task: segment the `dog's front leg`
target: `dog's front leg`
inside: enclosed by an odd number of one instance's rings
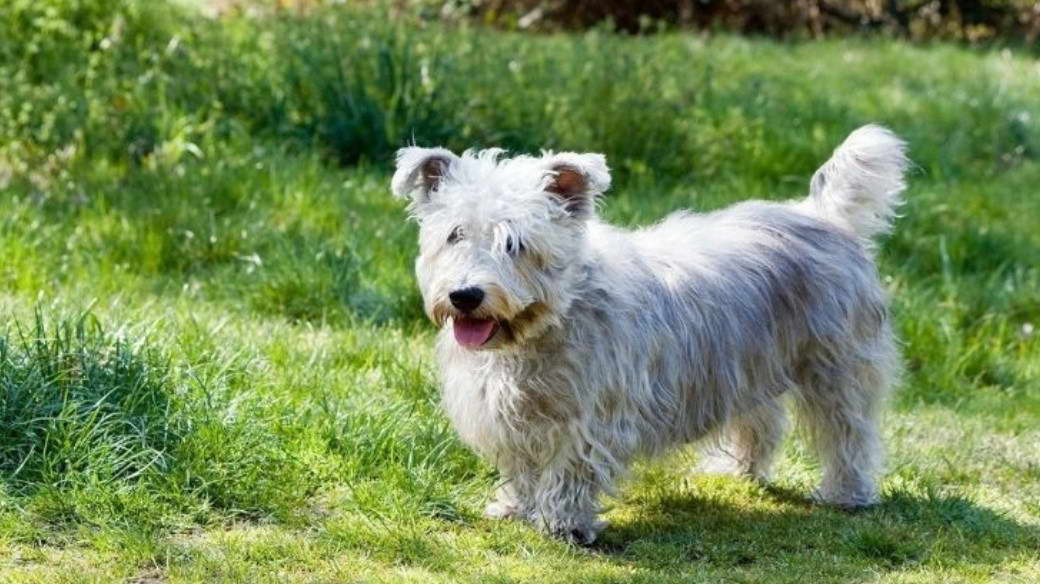
[[[591,545],[608,523],[598,518],[601,508],[598,501],[602,488],[594,479],[594,475],[583,468],[583,463],[572,463],[558,464],[543,471],[537,479],[537,484],[533,497],[534,507],[529,517],[537,527],[554,536],[559,537],[580,545]]]

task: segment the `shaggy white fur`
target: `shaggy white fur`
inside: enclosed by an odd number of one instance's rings
[[[705,466],[765,479],[787,425],[782,398],[791,395],[822,459],[824,474],[817,499],[847,508],[875,503],[882,450],[878,427],[879,406],[898,373],[898,353],[870,249],[872,236],[888,229],[904,185],[905,144],[885,128],[870,125],[856,130],[812,178],[808,199],[786,203],[751,201],[703,215],[680,210],[653,227],[628,231],[598,221],[595,200],[611,185],[603,155],[560,153],[503,158],[501,150],[468,151],[459,157],[444,149],[401,149],[392,192],[410,200],[410,211],[420,226],[420,253],[416,269],[427,313],[442,330],[437,343],[444,407],[464,441],[499,468],[504,483],[486,512],[491,516],[526,518],[553,534],[590,544],[605,524],[598,519],[600,494],[610,492],[632,459],[708,437]]]

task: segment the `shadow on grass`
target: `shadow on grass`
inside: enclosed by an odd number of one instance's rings
[[[781,505],[777,508],[746,507],[716,499],[667,494],[634,502],[633,519],[613,522],[590,551],[618,562],[652,570],[737,569],[761,575],[769,574],[772,582],[810,573],[825,576],[828,581],[859,581],[865,569],[872,572],[911,569],[934,559],[945,567],[972,565],[997,565],[1009,559],[1037,553],[1040,548],[1040,529],[1022,524],[960,496],[890,492],[878,506],[865,510],[848,512],[812,504],[802,492],[772,486],[763,490],[763,497]]]

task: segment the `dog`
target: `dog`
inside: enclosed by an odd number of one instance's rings
[[[487,517],[526,519],[550,534],[590,545],[607,524],[599,519],[601,494],[611,494],[632,460],[700,440],[706,444],[701,468],[768,480],[772,459],[788,428],[785,403],[790,397],[821,459],[824,477],[813,498],[845,509],[874,505],[883,454],[878,421],[885,395],[899,376],[899,354],[874,260],[874,237],[889,230],[905,188],[906,144],[883,126],[870,125],[854,130],[810,180],[807,199],[788,202],[745,201],[711,213],[675,212],[651,227],[626,230],[597,219],[597,203],[612,181],[604,155],[544,152],[541,156],[505,157],[503,149],[470,150],[458,156],[443,148],[406,147],[398,151],[391,188],[394,195],[408,200],[409,214],[419,223],[418,281],[427,315],[440,329],[436,347],[444,408],[464,443],[496,466],[503,480],[486,511]]]

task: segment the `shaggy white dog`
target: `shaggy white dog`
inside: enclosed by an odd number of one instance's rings
[[[443,405],[464,441],[498,467],[504,481],[487,515],[529,519],[550,533],[590,544],[605,524],[598,520],[600,494],[611,490],[631,460],[710,436],[706,466],[764,479],[787,425],[781,397],[791,395],[823,461],[823,481],[816,494],[819,501],[850,508],[875,503],[882,452],[878,426],[879,407],[898,370],[898,353],[871,252],[871,238],[887,229],[904,187],[905,144],[885,128],[870,125],[856,130],[812,177],[807,199],[785,203],[750,201],[704,215],[680,210],[650,228],[623,230],[596,219],[596,200],[611,184],[603,155],[560,153],[504,158],[498,148],[456,155],[444,149],[404,148],[398,154],[392,192],[410,200],[410,212],[420,225],[420,253],[416,269],[427,313],[441,330],[437,351],[443,386]]]

